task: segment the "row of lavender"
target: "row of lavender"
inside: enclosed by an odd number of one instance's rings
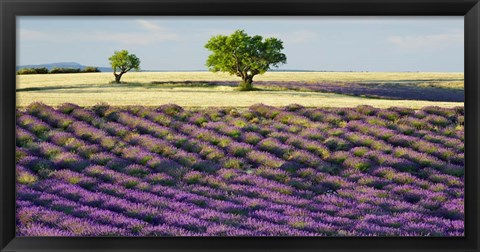
[[[213,108],[197,110],[185,110],[175,105],[165,105],[155,109],[136,106],[121,108],[100,105],[87,109],[66,103],[57,109],[35,102],[23,111],[17,111],[17,211],[18,235],[29,236],[57,235],[62,236],[280,236],[462,236],[464,232],[464,161],[463,108],[448,109],[435,107],[414,110],[403,108],[377,109],[369,106],[335,109],[306,108],[296,105],[280,108],[257,104],[246,110]]]

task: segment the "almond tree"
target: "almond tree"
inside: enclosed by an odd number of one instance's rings
[[[141,70],[140,69],[140,60],[137,56],[133,54],[128,54],[130,53],[126,50],[123,50],[119,51],[114,51],[114,55],[112,55],[109,59],[115,78],[115,83],[120,83],[120,78],[121,80],[122,75],[133,69],[137,71]],[[117,69],[118,69],[119,73],[117,73]]]
[[[277,67],[281,64],[286,64],[286,55],[281,52],[283,48],[283,42],[276,38],[269,38],[263,39],[260,35],[250,36],[242,30],[238,30],[228,36],[222,35],[215,36],[210,39],[204,47],[213,52],[208,58],[206,64],[210,71],[215,72],[226,72],[232,75],[236,75],[242,79],[240,83],[240,90],[244,91],[253,90],[252,82],[255,75],[262,74],[273,67]]]

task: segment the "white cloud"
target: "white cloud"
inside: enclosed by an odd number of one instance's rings
[[[81,38],[82,40],[95,41],[110,42],[114,42],[123,44],[128,45],[147,45],[161,42],[166,41],[174,41],[179,39],[179,35],[173,32],[150,21],[141,19],[136,21],[136,25],[138,23],[140,31],[128,32],[98,32],[91,34],[86,34],[76,35],[77,38]]]
[[[164,34],[150,34],[134,32],[130,33],[120,32],[98,32],[93,34],[83,34],[81,37],[77,35],[78,38],[85,41],[91,41],[110,42],[123,44],[128,45],[148,45],[165,41],[177,40],[177,36],[169,35],[165,36]]]
[[[455,31],[450,33],[436,34],[425,35],[409,36],[392,36],[388,37],[387,41],[397,46],[402,49],[407,50],[414,50],[435,49],[444,48],[453,45],[462,45],[464,40],[464,35],[462,31]]]
[[[301,44],[306,43],[311,41],[315,38],[317,34],[314,32],[307,30],[298,30],[300,31],[296,31],[286,36],[285,37],[285,41],[286,43],[290,43]]]
[[[46,39],[48,38],[48,34],[39,31],[24,29],[19,29],[19,34],[18,32],[19,38],[20,40],[24,41],[41,40]]]
[[[65,40],[72,41],[99,42],[108,42],[117,43],[125,45],[146,45],[163,42],[164,41],[174,41],[179,39],[179,35],[167,29],[147,20],[136,20],[135,24],[137,24],[138,28],[130,32],[114,31],[95,31],[89,32],[85,31],[67,32],[52,31],[48,32],[41,32],[32,30],[20,29],[19,32],[19,39],[23,41],[43,40],[56,42],[59,38],[63,39],[59,41],[65,42]]]
[[[150,32],[150,36],[151,34],[157,41],[170,40],[177,40],[179,39],[179,35],[173,32],[169,31],[169,30],[150,21],[144,20],[140,19],[142,20],[137,20],[137,22],[140,26],[142,28]]]
[[[278,33],[268,34],[263,37],[273,37],[278,38],[284,42],[286,44],[304,44],[313,41],[316,37],[317,39],[317,33],[309,30],[297,30],[299,31],[295,31],[288,33]]]
[[[163,28],[156,24],[150,21],[145,20],[141,19],[135,21],[143,28],[147,30],[156,31],[160,31],[164,30]]]

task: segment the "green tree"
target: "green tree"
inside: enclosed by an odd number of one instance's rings
[[[140,60],[137,56],[133,54],[128,54],[130,53],[126,50],[123,50],[119,51],[115,51],[113,55],[109,58],[110,63],[113,70],[113,73],[115,77],[115,81],[116,83],[120,83],[120,78],[121,80],[122,75],[133,69],[134,69],[139,72],[140,68]],[[119,73],[117,73],[117,69],[118,69]]]
[[[258,74],[262,74],[273,67],[277,67],[281,64],[286,64],[286,55],[280,52],[283,48],[283,42],[276,38],[269,38],[263,39],[260,35],[250,36],[242,30],[238,30],[229,36],[221,35],[214,36],[206,43],[205,47],[213,53],[207,58],[206,66],[213,72],[225,72],[242,78],[240,85],[240,90],[253,90],[253,77]]]

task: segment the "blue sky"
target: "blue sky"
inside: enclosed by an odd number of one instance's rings
[[[101,66],[109,66],[108,59],[115,50],[126,49],[141,58],[141,68],[147,70],[206,70],[205,61],[210,52],[203,47],[211,36],[221,34],[227,35],[237,29],[243,29],[249,34],[280,38],[284,43],[284,52],[287,56],[287,63],[279,69],[346,71],[410,71],[463,72],[464,64],[464,52],[463,17],[17,17],[17,65],[35,64],[59,62],[77,62],[84,65]]]

